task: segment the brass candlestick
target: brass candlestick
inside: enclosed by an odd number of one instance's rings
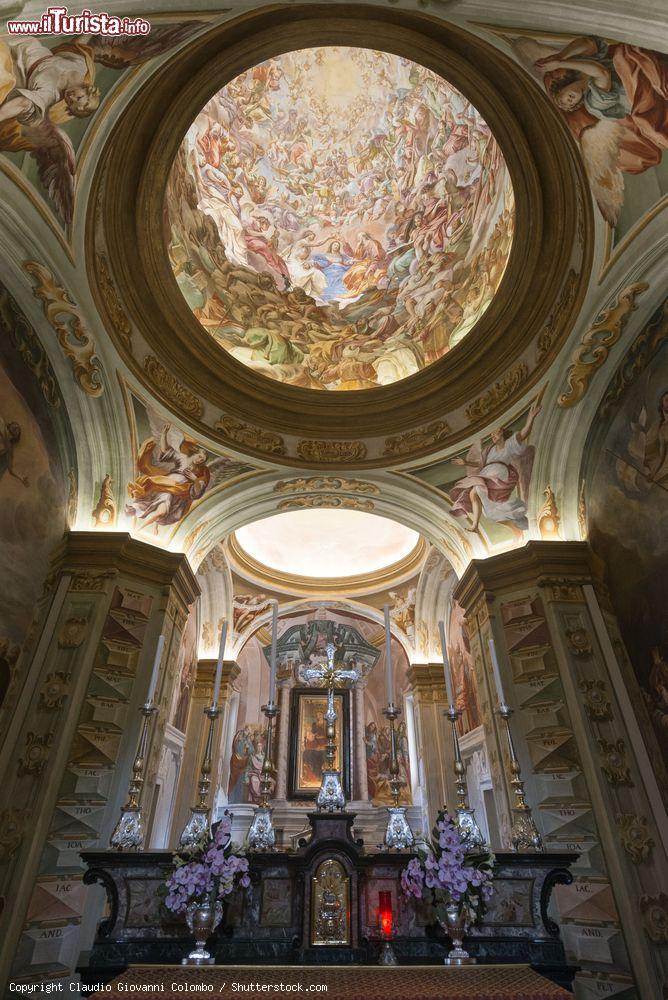
[[[191,809],[191,814],[181,834],[179,841],[179,847],[192,847],[199,841],[203,834],[210,830],[210,812],[208,801],[211,779],[213,748],[213,741],[215,722],[221,713],[217,706],[213,705],[203,711],[209,720],[209,724],[206,743],[200,770],[200,778],[198,784],[198,801]]]
[[[119,850],[139,850],[143,848],[144,838],[144,833],[140,802],[140,798],[144,780],[144,771],[148,739],[148,733],[151,716],[158,710],[151,702],[146,702],[140,709],[143,718],[137,750],[132,769],[133,774],[128,788],[128,800],[121,810],[121,816],[110,838],[110,846]]]
[[[542,839],[532,816],[531,810],[525,799],[524,784],[521,778],[521,769],[515,750],[511,732],[510,721],[512,709],[505,705],[500,705],[498,711],[506,726],[507,737],[510,760],[511,782],[517,802],[513,809],[514,816],[511,832],[511,840],[514,851],[543,851]]]
[[[404,849],[414,846],[414,836],[406,815],[406,807],[399,805],[401,790],[405,783],[399,776],[399,767],[396,749],[396,740],[395,721],[401,711],[392,703],[382,712],[389,721],[390,731],[390,747],[391,751],[390,766],[390,785],[394,802],[393,806],[388,807],[388,822],[385,837],[385,845],[389,848]]]
[[[261,800],[252,820],[247,837],[247,842],[250,849],[258,851],[264,851],[274,849],[276,841],[269,798],[272,786],[272,777],[275,769],[272,761],[273,721],[279,712],[275,702],[271,701],[261,708],[267,720],[267,726],[265,750],[261,772],[260,788],[261,794]]]
[[[462,713],[451,704],[444,714],[451,721],[453,741],[454,755],[454,767],[457,795],[456,818],[457,825],[468,852],[478,851],[486,846],[484,837],[475,818],[474,810],[469,807],[468,794],[465,769],[461,755],[457,726],[457,722]]]

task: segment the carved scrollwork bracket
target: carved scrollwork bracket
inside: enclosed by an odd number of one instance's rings
[[[99,882],[105,889],[109,911],[109,916],[102,920],[98,926],[97,935],[101,938],[109,937],[117,921],[119,909],[118,889],[114,880],[107,871],[101,868],[88,868],[83,876],[83,884],[92,885]]]

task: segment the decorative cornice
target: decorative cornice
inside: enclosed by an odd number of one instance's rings
[[[128,533],[101,531],[68,531],[52,555],[50,575],[69,573],[76,579],[87,577],[92,581],[101,581],[94,589],[102,589],[104,578],[122,576],[168,588],[175,587],[185,605],[190,606],[200,594],[200,589],[185,555],[168,551],[132,538]]]
[[[201,696],[206,696],[213,691],[213,687],[217,663],[215,658],[198,659],[195,678],[195,692]],[[240,668],[234,660],[224,660],[221,675],[221,686],[220,691],[222,700],[229,696],[230,691],[241,672]]]
[[[485,559],[472,560],[453,592],[454,598],[467,612],[482,595],[495,595],[524,586],[537,587],[553,578],[579,584],[586,582],[596,583],[602,576],[602,565],[592,552],[587,542],[555,541],[541,541],[528,541],[525,546]]]

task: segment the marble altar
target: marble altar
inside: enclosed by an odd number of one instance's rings
[[[294,852],[277,851],[251,854],[251,889],[229,900],[224,920],[209,945],[218,964],[364,964],[377,962],[381,942],[378,926],[379,892],[391,893],[394,929],[393,947],[401,964],[433,964],[441,962],[450,946],[441,930],[431,927],[421,910],[402,899],[399,876],[412,853],[391,851],[367,851],[362,840],[353,838],[354,813],[308,813],[312,836],[302,838]],[[90,955],[80,969],[83,980],[106,973],[110,980],[131,963],[179,964],[191,941],[184,920],[165,909],[161,889],[173,863],[171,851],[124,852],[96,850],[83,852],[85,884],[101,883],[106,892],[108,912],[99,925]],[[574,970],[567,966],[557,926],[548,913],[552,886],[571,882],[570,867],[578,857],[575,853],[500,853],[496,855],[494,899],[481,925],[471,930],[465,946],[481,962],[526,962],[563,985],[569,985]],[[322,943],[315,940],[314,882],[324,862],[335,862],[347,884],[349,919],[345,937]]]

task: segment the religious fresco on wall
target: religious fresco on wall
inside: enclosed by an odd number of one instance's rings
[[[189,710],[196,677],[198,656],[197,652],[197,616],[194,610],[190,614],[184,630],[178,662],[178,681],[175,686],[174,693],[169,719],[170,724],[180,731],[186,733]]]
[[[50,371],[49,361],[37,363],[42,349],[26,319],[4,288],[0,285],[0,665],[0,676],[7,680],[29,628],[48,568],[50,555],[67,528],[69,487],[61,456],[62,437],[68,436],[67,450],[73,456],[74,451],[64,407],[55,382],[47,381]],[[34,375],[27,365],[31,360],[37,364]]]
[[[668,159],[663,155],[668,147],[668,57],[663,53],[593,36],[527,35],[502,31],[521,62],[536,79],[563,115],[581,150],[593,194],[602,215],[620,237],[668,191]]]
[[[134,438],[136,475],[127,485],[126,516],[132,518],[135,530],[148,532],[159,537],[161,529],[170,529],[178,525],[196,503],[217,486],[239,475],[252,471],[251,467],[230,458],[214,455],[178,427],[167,421],[154,410],[136,397],[131,395],[131,414]]]
[[[166,194],[167,241],[174,275],[187,304],[206,331],[238,361],[273,379],[313,389],[358,390],[403,379],[434,362],[459,343],[488,307],[503,276],[512,243],[514,210],[511,180],[498,144],[476,109],[446,81],[407,59],[374,50],[335,46],[290,52],[260,64],[237,77],[212,98],[190,127],[174,163]]]
[[[381,657],[369,676],[364,695],[364,738],[366,754],[367,785],[370,800],[374,805],[385,806],[394,803],[390,783],[391,746],[389,725],[382,713],[387,704],[385,681],[385,654],[384,646]],[[408,735],[404,710],[396,722],[396,747],[400,778],[404,783],[401,790],[400,803],[404,805],[412,805]],[[403,709],[402,694],[406,686],[406,674],[409,665],[404,651],[394,639],[392,647],[394,686],[399,695],[399,707]]]
[[[266,742],[266,725],[261,723],[248,723],[236,731],[233,741],[228,790],[228,802],[233,803],[248,803],[259,804],[261,797],[261,774]]]
[[[239,703],[232,746],[229,777],[227,790],[229,803],[258,803],[261,797],[260,788],[261,771],[265,748],[266,722],[260,707],[267,703],[269,691],[269,668],[260,642],[255,635],[245,645],[236,658],[241,672],[234,684],[239,693]]]
[[[464,529],[473,533],[483,532],[493,544],[512,540],[519,544],[529,526],[527,505],[536,447],[531,443],[535,435],[535,422],[541,411],[540,397],[532,405],[526,414],[496,429],[487,437],[473,444],[466,452],[433,466],[418,470],[412,470],[411,474],[443,491],[451,501],[450,514],[462,520]]]
[[[152,26],[149,35],[125,36],[100,35],[58,36],[0,36],[0,150],[42,194],[65,224],[72,221],[77,168],[77,153],[92,118],[123,72],[152,58],[163,54],[189,37],[202,26],[203,22],[191,21]]]
[[[454,601],[450,613],[447,643],[447,649],[452,679],[455,705],[462,714],[457,724],[461,735],[481,725],[481,719],[474,665],[466,623],[464,609]]]
[[[607,582],[624,641],[631,659],[664,762],[668,762],[668,617],[666,613],[666,595],[668,591],[668,343],[664,345],[615,407],[604,434],[590,445],[594,456],[586,492],[588,534],[593,550],[606,562]]]

